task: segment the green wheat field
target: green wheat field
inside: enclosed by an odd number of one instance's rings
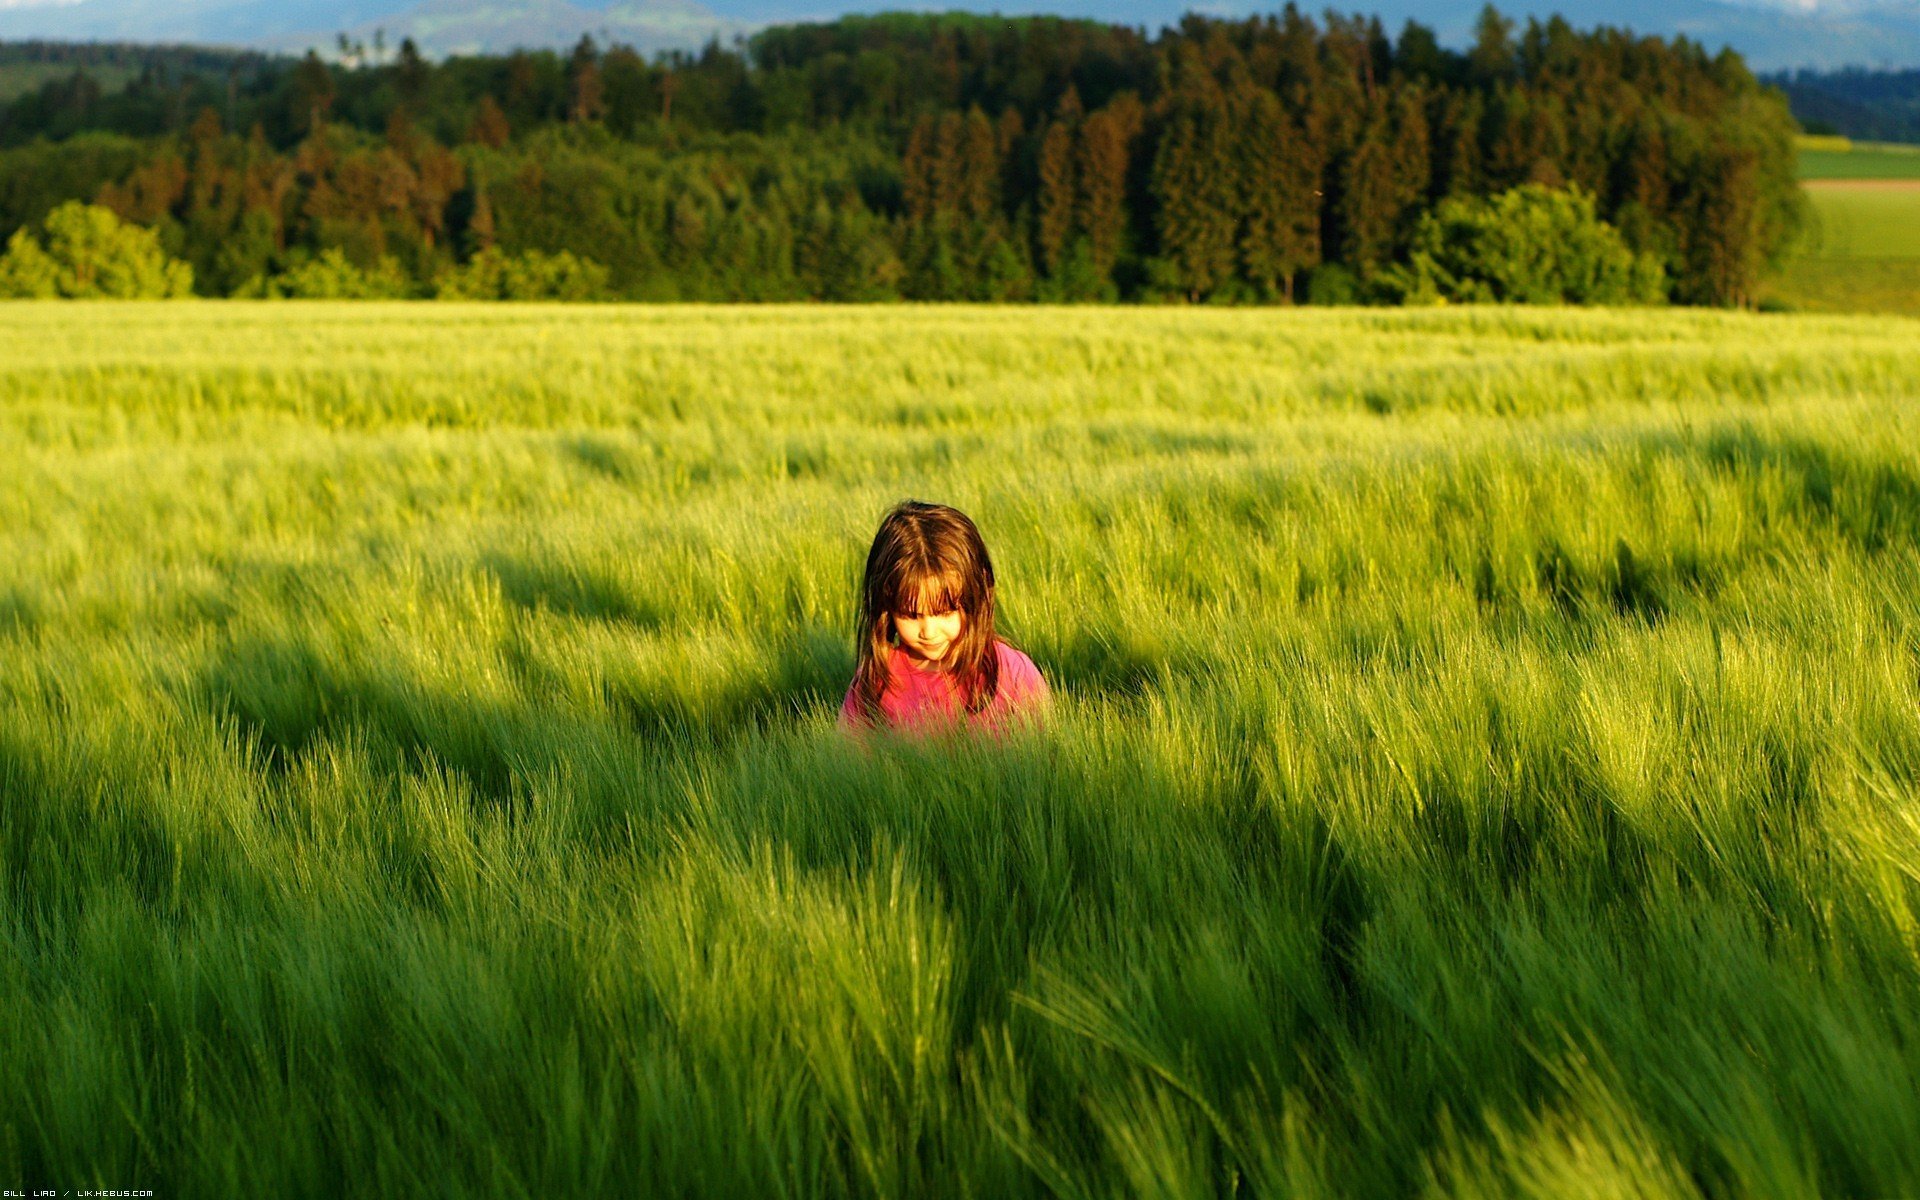
[[[1914,1196],[1920,1177],[1920,321],[1688,312],[300,306],[209,303],[0,307],[0,1186],[154,1188],[156,1196]],[[1055,686],[1050,724],[1006,741],[847,741],[831,721],[851,669],[855,577],[880,514],[903,496],[952,502],[975,516],[997,561],[1003,623]]]

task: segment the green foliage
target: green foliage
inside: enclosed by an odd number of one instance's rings
[[[607,299],[608,270],[599,264],[564,251],[551,255],[529,250],[511,256],[492,248],[481,252],[460,268],[448,271],[436,281],[436,297],[449,300],[588,301]]]
[[[1694,45],[1487,15],[1469,52],[1449,51],[1417,24],[1391,39],[1377,22],[1331,15],[1318,23],[1295,10],[1239,22],[1197,18],[1158,33],[1045,18],[888,17],[761,32],[748,47],[656,62],[585,39],[565,58],[546,51],[431,62],[403,46],[393,63],[348,69],[311,54],[212,79],[186,58],[175,92],[139,82],[109,96],[83,74],[0,109],[0,158],[0,237],[66,198],[97,199],[128,219],[160,230],[208,295],[256,291],[273,270],[337,249],[361,266],[392,256],[416,295],[484,250],[568,254],[606,266],[608,294],[628,300],[1087,299],[1288,302],[1321,263],[1338,264],[1377,297],[1387,268],[1406,267],[1417,220],[1442,198],[1492,195],[1525,184],[1584,189],[1630,247],[1661,262],[1674,300],[1744,306],[1798,235],[1806,213],[1793,176],[1793,123],[1781,94],[1759,84],[1731,52],[1710,57]],[[123,146],[30,143],[97,127],[140,137],[132,163]]]
[[[1341,264],[1330,263],[1321,265],[1309,274],[1306,295],[1308,304],[1319,306],[1353,305],[1359,303],[1361,296],[1360,282],[1353,272]]]
[[[1524,185],[1488,199],[1450,197],[1421,219],[1413,238],[1409,264],[1386,272],[1382,284],[1400,298],[1412,303],[1649,304],[1665,299],[1665,274],[1653,256],[1633,252],[1613,228],[1597,217],[1593,198],[1583,191]]]
[[[695,1196],[1908,1196],[1920,1194],[1920,824],[1920,435],[1913,321],[1530,308],[1328,311],[586,306],[230,305],[11,308],[0,325],[0,984],[0,1160],[17,1180],[147,1180],[170,1195]],[[953,501],[978,520],[996,561],[999,616],[1054,686],[1050,725],[1004,742],[845,741],[831,724],[853,662],[848,610],[872,525],[903,494]]]
[[[8,242],[4,255],[0,255],[0,299],[55,299],[61,296],[59,266],[24,229],[16,232]]]
[[[354,299],[362,300],[407,298],[413,294],[413,285],[397,260],[390,256],[382,256],[367,267],[356,266],[339,248],[330,248],[297,263],[282,273],[263,281],[263,293],[270,297],[318,300]]]
[[[58,143],[41,142],[10,150],[0,150],[0,237],[8,238],[20,229],[38,225],[55,207],[72,200],[93,201],[103,187],[127,177],[155,152],[151,145],[126,136],[99,133],[83,133]]]
[[[193,270],[186,264],[166,256],[154,231],[124,223],[107,208],[74,202],[65,203],[45,217],[44,244],[25,230],[16,231],[0,259],[0,298],[159,299],[191,295]]]

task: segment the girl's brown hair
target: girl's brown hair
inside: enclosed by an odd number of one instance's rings
[[[856,644],[855,696],[861,712],[870,720],[879,720],[881,698],[887,689],[892,646],[897,644],[892,618],[894,612],[936,613],[958,609],[964,617],[961,633],[942,663],[959,688],[969,714],[983,710],[996,697],[999,661],[995,648],[993,567],[977,528],[965,514],[945,505],[906,501],[893,508],[882,521],[868,553],[861,589]]]

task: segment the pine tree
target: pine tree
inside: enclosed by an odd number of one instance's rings
[[[292,74],[292,104],[295,128],[309,135],[319,132],[334,101],[336,94],[332,72],[310,49]]]
[[[467,141],[497,150],[506,145],[511,133],[505,113],[491,94],[482,94],[467,134]]]
[[[1002,193],[1002,168],[994,127],[978,106],[968,110],[958,137],[958,176],[956,182],[956,209],[966,221],[978,224],[996,224],[1001,213]]]
[[[604,90],[597,49],[591,37],[584,34],[570,56],[568,69],[569,83],[569,120],[577,125],[600,121],[605,114]]]
[[[1399,214],[1399,179],[1391,142],[1391,130],[1384,97],[1377,97],[1368,104],[1354,142],[1340,166],[1336,212],[1339,259],[1364,277],[1383,263],[1391,247],[1395,222]]]
[[[417,118],[424,114],[432,69],[422,56],[412,38],[408,37],[402,40],[395,69],[395,88],[399,101],[399,107],[411,117]]]
[[[1468,54],[1467,63],[1472,79],[1482,87],[1504,83],[1516,77],[1518,72],[1517,53],[1513,40],[1513,22],[1502,16],[1492,4],[1486,4],[1477,18],[1473,46]]]
[[[1054,116],[1045,126],[1038,149],[1035,237],[1039,260],[1044,270],[1051,274],[1058,269],[1073,231],[1077,188],[1074,170],[1074,148],[1081,112],[1077,93],[1069,86]]]
[[[1688,205],[1682,288],[1685,298],[1706,304],[1735,305],[1749,303],[1763,257],[1758,235],[1760,219],[1759,158],[1751,149],[1716,137],[1691,174],[1692,185]]]
[[[1275,95],[1262,89],[1248,89],[1233,100],[1239,142],[1234,164],[1240,193],[1239,203],[1238,256],[1241,273],[1259,297],[1292,299],[1294,276],[1319,262],[1318,161],[1297,126],[1289,119]]]
[[[909,133],[902,162],[902,193],[905,210],[910,223],[921,224],[930,221],[936,209],[936,131],[934,118],[923,114],[914,121]]]
[[[1074,164],[1076,225],[1086,238],[1092,269],[1103,281],[1109,278],[1121,251],[1129,225],[1129,186],[1135,143],[1145,122],[1145,112],[1135,94],[1125,91],[1084,120]]]
[[[1481,143],[1484,102],[1478,92],[1449,90],[1440,105],[1441,118],[1436,135],[1437,193],[1442,196],[1480,194],[1484,189]]]
[[[1162,126],[1151,169],[1149,188],[1155,205],[1155,229],[1160,253],[1157,268],[1160,283],[1197,302],[1231,283],[1235,273],[1238,185],[1232,173],[1220,168],[1230,157],[1229,119],[1217,90],[1193,88],[1174,102]]]

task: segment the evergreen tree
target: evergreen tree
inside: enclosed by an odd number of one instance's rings
[[[1341,163],[1336,208],[1339,259],[1365,276],[1383,263],[1391,249],[1396,222],[1401,212],[1401,188],[1399,167],[1393,158],[1392,129],[1383,96],[1369,101],[1354,142]]]
[[[1234,173],[1220,167],[1231,160],[1232,135],[1229,115],[1216,88],[1191,87],[1173,103],[1165,119],[1154,155],[1150,183],[1159,253],[1155,269],[1157,285],[1196,302],[1230,285],[1235,277],[1239,189]]]
[[[402,40],[394,70],[394,83],[399,108],[411,119],[417,119],[424,113],[433,69],[422,56],[412,38],[408,37]]]
[[[507,144],[510,137],[510,126],[503,110],[491,94],[482,94],[473,119],[468,128],[467,141],[497,150]]]
[[[1320,231],[1317,156],[1271,92],[1249,88],[1234,99],[1240,145],[1236,154],[1241,216],[1238,237],[1240,271],[1259,297],[1292,299],[1295,276],[1320,262]]]
[[[568,70],[569,102],[569,119],[577,125],[600,121],[605,114],[605,98],[597,48],[590,36],[583,35],[570,56]]]
[[[291,92],[294,127],[311,136],[320,130],[336,96],[332,72],[310,49],[293,73]]]
[[[1129,225],[1129,188],[1136,142],[1145,124],[1145,111],[1135,94],[1125,91],[1084,120],[1074,158],[1075,225],[1084,236],[1093,274],[1104,283],[1110,278],[1125,241]]]
[[[1074,228],[1077,188],[1074,145],[1078,136],[1081,113],[1077,92],[1070,87],[1062,98],[1058,111],[1043,129],[1038,150],[1035,234],[1039,260],[1049,275],[1059,268]]]

